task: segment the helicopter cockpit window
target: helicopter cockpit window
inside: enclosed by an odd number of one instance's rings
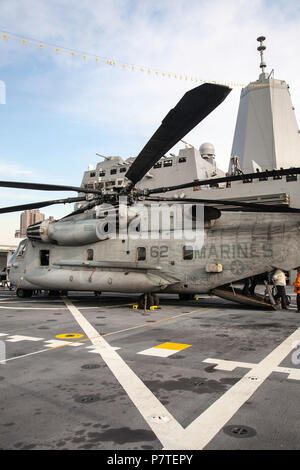
[[[86,258],[88,261],[92,261],[94,257],[94,254],[93,249],[87,249],[86,254]]]
[[[24,257],[26,250],[27,246],[27,242],[25,241],[23,242],[21,242],[17,251],[17,252],[16,256],[20,258],[23,257]]]
[[[136,258],[138,261],[142,261],[146,259],[146,248],[144,247],[138,247],[137,250],[136,254]]]
[[[191,246],[184,246],[183,249],[183,259],[186,260],[192,260],[193,258],[193,247]]]
[[[43,266],[49,266],[49,258],[50,254],[49,250],[40,250],[40,265]]]

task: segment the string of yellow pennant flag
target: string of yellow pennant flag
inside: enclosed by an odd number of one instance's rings
[[[61,53],[73,56],[82,57],[84,61],[91,59],[97,64],[104,64],[113,67],[117,66],[123,69],[123,70],[136,71],[157,77],[194,82],[199,84],[204,83],[210,83],[227,86],[231,88],[237,87],[242,88],[246,86],[245,84],[230,82],[224,82],[208,80],[182,73],[173,73],[150,68],[146,66],[140,66],[129,64],[117,59],[113,59],[71,49],[49,44],[38,40],[26,38],[7,32],[0,30],[0,38],[1,35],[4,41],[11,39],[18,41],[24,46],[30,44],[39,47],[40,50],[47,49],[55,50],[56,54]]]

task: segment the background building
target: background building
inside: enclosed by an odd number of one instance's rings
[[[16,238],[25,238],[26,236],[26,230],[28,226],[42,221],[45,220],[45,215],[39,212],[41,211],[37,209],[33,209],[31,210],[27,210],[23,212],[22,213],[20,217],[20,229],[16,230],[15,235]]]

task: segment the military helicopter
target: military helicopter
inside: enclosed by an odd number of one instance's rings
[[[206,83],[187,92],[174,108],[168,113],[157,130],[136,158],[125,175],[129,184],[124,188],[115,187],[113,192],[107,192],[103,189],[33,183],[0,181],[0,187],[55,191],[73,191],[80,194],[76,197],[1,208],[0,213],[4,213],[44,207],[54,204],[83,202],[83,206],[58,221],[43,221],[28,227],[27,235],[9,261],[9,280],[19,297],[30,297],[36,289],[55,291],[76,291],[142,293],[146,302],[157,303],[156,293],[177,293],[182,300],[190,300],[195,294],[215,292],[217,288],[229,285],[240,280],[278,268],[289,271],[300,265],[300,209],[285,206],[267,205],[234,201],[167,197],[166,193],[182,188],[222,183],[231,181],[299,174],[300,168],[266,171],[189,182],[180,185],[149,189],[137,189],[136,185],[161,157],[221,103],[231,91],[229,87]],[[182,221],[187,222],[187,227],[182,228]]]

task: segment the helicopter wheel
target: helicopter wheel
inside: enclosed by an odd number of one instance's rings
[[[54,290],[49,290],[48,292],[48,296],[58,296],[60,295],[60,291]]]
[[[179,295],[179,299],[183,301],[187,301],[194,300],[194,295],[192,294],[177,294]]]
[[[145,300],[146,302],[146,309],[150,309],[150,307],[159,305],[159,298],[157,294],[153,293],[144,293],[146,294],[142,294],[139,298],[139,302],[138,305],[140,309],[144,309],[145,307]],[[146,300],[145,298],[146,296]]]
[[[32,296],[33,292],[32,290],[27,290],[19,288],[19,289],[16,290],[16,295],[20,298],[28,298]]]

